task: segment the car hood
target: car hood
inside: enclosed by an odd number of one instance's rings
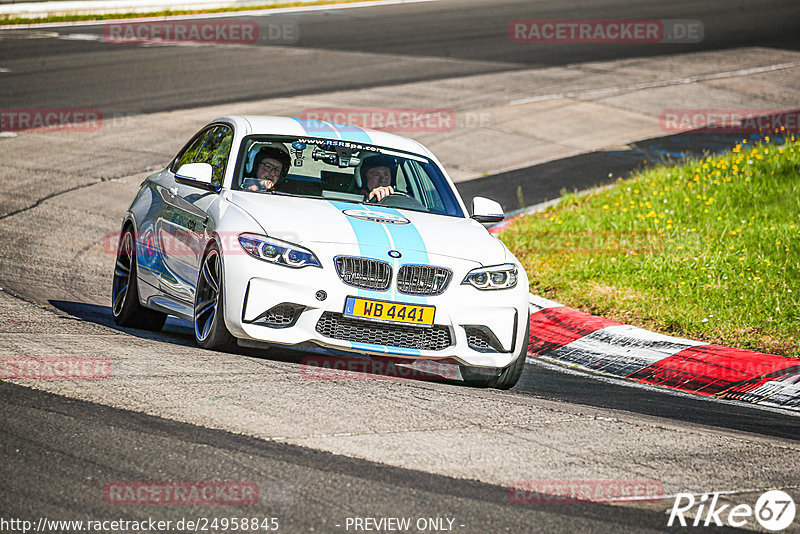
[[[306,246],[317,243],[356,245],[398,250],[403,254],[414,252],[414,257],[426,254],[445,256],[478,262],[484,265],[497,264],[506,261],[505,246],[485,230],[482,225],[471,219],[432,214],[380,206],[338,201],[231,191],[227,199],[255,219],[268,235]]]

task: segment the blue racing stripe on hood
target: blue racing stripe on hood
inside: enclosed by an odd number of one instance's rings
[[[397,293],[395,279],[400,266],[406,263],[428,264],[428,257],[424,242],[413,224],[384,224],[355,218],[344,215],[348,220],[359,244],[360,256],[390,262],[393,266],[393,277],[388,298],[393,301],[414,304],[427,304],[427,298],[419,296],[408,295]],[[357,296],[364,298],[387,299],[387,293],[361,289],[357,289]],[[367,209],[364,205],[339,201],[329,200],[331,204],[341,211],[349,209]],[[397,210],[381,206],[369,206],[368,210],[403,217]],[[422,353],[417,349],[400,349],[393,347],[389,350],[396,354],[403,354],[411,356],[418,356]],[[392,249],[400,250],[403,255],[401,264],[400,260],[389,257],[387,252]],[[386,257],[375,258],[375,246],[386,252]],[[354,348],[362,348],[366,349],[370,346],[352,343]],[[398,228],[407,228],[402,231]]]
[[[371,245],[383,248],[388,252],[390,248],[390,242],[385,232],[380,224],[344,215],[354,231],[357,240],[359,244],[360,252],[363,257],[371,257],[375,259],[384,259],[382,258],[374,258],[374,254],[371,254],[366,247]],[[349,209],[360,209],[362,205],[340,201],[330,200],[329,202],[335,207],[341,211]]]
[[[392,262],[387,253],[392,247],[389,237],[381,224],[350,217],[342,213],[348,221],[356,237],[359,247],[359,255],[363,257]],[[389,293],[358,288],[357,293],[358,297],[385,299],[396,297],[395,285],[391,285]],[[360,209],[362,205],[341,201],[329,200],[331,204],[342,212],[348,209]],[[386,257],[375,255],[378,250],[386,253]]]
[[[426,246],[423,238],[414,223],[410,222],[409,224],[392,224],[387,226],[397,247],[403,254],[403,263],[411,263],[429,265],[429,259]],[[386,213],[402,217],[406,217],[394,208],[385,208],[384,209]]]
[[[400,265],[408,264],[429,265],[429,258],[424,240],[412,221],[408,224],[392,224],[386,225],[396,249],[402,253],[402,258],[395,261],[398,270]],[[423,304],[427,304],[427,298],[422,296],[404,295],[401,294],[404,301],[412,303]],[[386,207],[382,207],[384,212],[393,215],[404,217],[400,212],[393,208]]]
[[[405,264],[429,265],[429,259],[425,243],[420,233],[413,223],[403,224],[386,224],[358,219],[353,217],[347,217],[355,234],[360,246],[361,256],[374,258],[374,254],[365,249],[364,244],[371,245],[377,245],[386,252],[386,257],[375,258],[393,264],[393,271],[396,275],[400,267]],[[330,201],[334,206],[343,211],[347,209],[363,209],[401,218],[409,219],[397,210],[386,206],[353,204],[344,202]],[[423,296],[408,295],[397,292],[395,284],[391,288],[391,300],[417,304],[427,304],[427,298]],[[401,252],[402,256],[399,260],[388,257],[388,252],[391,248]],[[374,296],[374,292],[360,291],[359,296]]]

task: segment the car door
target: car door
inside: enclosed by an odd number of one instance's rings
[[[217,192],[176,180],[175,175],[181,165],[188,163],[209,163],[212,167],[212,184],[221,187],[225,170],[230,154],[233,132],[232,127],[226,124],[215,124],[200,132],[186,148],[176,158],[158,192],[163,200],[156,227],[162,249],[164,267],[160,273],[160,289],[187,307],[192,305],[200,263],[209,236],[213,230],[213,223],[207,215],[208,206],[217,198]]]

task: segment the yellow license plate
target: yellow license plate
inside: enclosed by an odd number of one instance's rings
[[[433,325],[435,306],[408,304],[397,303],[388,301],[380,301],[347,296],[345,304],[344,315],[354,317],[385,322],[390,322],[429,327]]]

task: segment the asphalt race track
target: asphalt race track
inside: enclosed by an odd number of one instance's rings
[[[386,106],[418,84],[440,84],[442,93],[477,79],[501,80],[536,69],[560,76],[580,63],[584,72],[614,80],[620,68],[632,84],[643,61],[666,62],[678,77],[688,65],[713,73],[719,57],[775,55],[781,65],[800,50],[800,3],[789,1],[630,2],[442,1],[252,17],[261,27],[288,22],[299,26],[300,41],[287,46],[180,46],[118,45],[104,42],[102,24],[0,31],[0,108],[92,108],[122,119],[97,132],[19,132],[0,139],[0,357],[73,356],[109,358],[113,371],[106,381],[0,381],[0,520],[169,520],[241,517],[278,518],[281,532],[364,532],[347,519],[400,517],[440,519],[414,532],[569,532],[663,531],[676,493],[720,493],[720,503],[752,505],[767,489],[783,489],[800,505],[800,417],[787,412],[718,401],[571,372],[550,364],[529,362],[518,385],[510,391],[472,389],[445,382],[369,376],[331,380],[309,380],[298,352],[242,349],[236,355],[196,349],[189,324],[172,319],[160,334],[117,328],[111,318],[109,293],[114,257],[107,244],[143,177],[164,164],[208,118],[235,110],[276,113],[330,98],[357,106]],[[663,155],[726,148],[736,137],[664,134],[599,150],[579,148],[566,157],[539,158],[457,183],[466,199],[488,189],[509,209],[522,194],[527,205],[553,199],[563,190],[599,186]],[[704,21],[705,39],[695,44],[586,44],[522,47],[508,41],[509,20],[532,19],[694,19]],[[131,506],[110,502],[103,488],[123,481],[239,481],[257,484],[259,499],[252,505]],[[604,503],[515,503],[511,484],[528,481],[655,481],[663,487],[663,500]],[[787,67],[772,78],[786,90],[768,89],[764,77],[715,88],[799,109],[791,76],[798,67]],[[526,97],[518,78],[509,78],[508,87]],[[420,107],[458,106],[430,99]],[[753,520],[742,529],[756,532],[761,526]],[[746,105],[730,96],[729,107]],[[444,158],[458,163],[458,150]],[[800,532],[798,519],[786,532]]]
[[[282,529],[293,532],[321,531],[328,532],[344,531],[346,517],[456,517],[455,530],[482,532],[523,532],[535,525],[543,531],[567,530],[600,533],[611,528],[630,528],[660,524],[660,514],[654,511],[627,509],[593,503],[574,506],[520,506],[509,501],[507,488],[381,465],[290,445],[277,444],[60,397],[3,383],[0,390],[5,415],[2,446],[10,465],[4,466],[4,479],[23,482],[4,503],[3,516],[21,517],[78,518],[107,517],[142,520],[157,514],[159,520],[179,520],[184,517],[211,515],[200,507],[173,507],[155,512],[144,507],[120,507],[111,514],[98,493],[97,481],[141,479],[144,465],[151,476],[172,480],[256,480],[261,498],[259,504],[247,508],[247,517],[279,517]],[[240,517],[241,507],[230,506],[213,509],[214,517]],[[70,488],[69,494],[54,491],[54,487]],[[55,432],[64,437],[53,441]]]
[[[298,23],[300,40],[287,51],[268,46],[249,46],[244,49],[225,47],[151,47],[107,44],[86,39],[85,35],[103,36],[103,25],[35,30],[40,39],[5,34],[0,59],[3,68],[9,68],[0,93],[3,105],[10,108],[46,104],[52,107],[84,107],[133,112],[148,112],[282,96],[315,93],[528,68],[676,53],[731,49],[750,45],[795,49],[800,45],[798,26],[800,6],[790,1],[769,0],[741,2],[735,6],[724,0],[670,4],[658,2],[558,2],[449,0],[360,10],[326,11],[256,18],[258,25]],[[706,28],[704,41],[694,44],[660,44],[651,48],[628,44],[580,44],[522,47],[508,40],[509,20],[549,18],[700,19]],[[67,38],[43,38],[53,33]]]

